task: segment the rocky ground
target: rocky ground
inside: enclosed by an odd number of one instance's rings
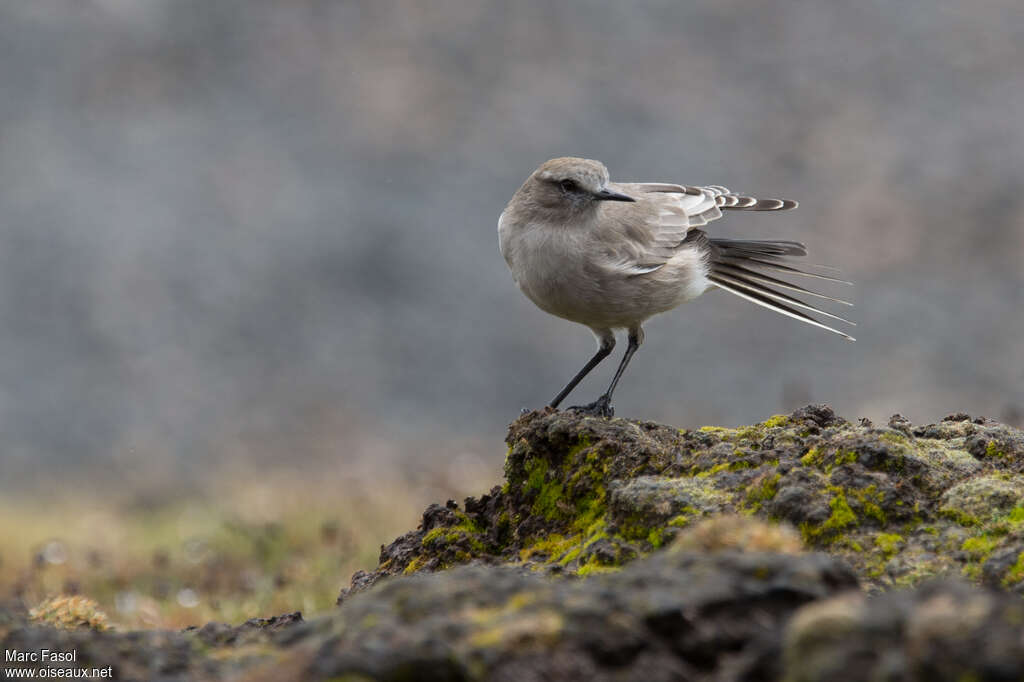
[[[113,666],[117,679],[434,680],[648,679],[653,680],[1024,680],[1024,498],[1024,432],[991,421],[958,414],[922,427],[896,416],[883,426],[846,422],[825,406],[811,406],[747,428],[680,430],[662,425],[547,410],[526,414],[510,426],[504,484],[479,498],[428,507],[419,528],[383,547],[377,569],[355,574],[335,613],[304,622],[298,613],[232,627],[214,624],[184,632],[127,632],[41,627],[16,607],[0,608],[0,634],[6,650],[75,649],[79,665]]]

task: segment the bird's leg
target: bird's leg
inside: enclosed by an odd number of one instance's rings
[[[612,352],[615,345],[615,338],[611,330],[594,331],[598,339],[598,349],[595,354],[573,378],[568,383],[551,402],[550,406],[556,408],[564,399],[578,384],[591,371]]]
[[[590,415],[605,417],[614,417],[614,410],[611,405],[612,395],[618,383],[633,355],[643,342],[643,330],[638,326],[629,330],[627,349],[607,391],[594,402],[587,405],[570,408]]]

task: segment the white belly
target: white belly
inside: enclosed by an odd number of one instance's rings
[[[643,275],[627,275],[611,263],[599,245],[589,244],[579,235],[526,228],[517,230],[515,235],[504,232],[499,221],[502,251],[519,287],[529,299],[545,312],[594,328],[626,328],[638,325],[651,316],[671,309],[700,295],[711,285],[706,278],[706,268],[699,250],[681,250],[660,269]]]

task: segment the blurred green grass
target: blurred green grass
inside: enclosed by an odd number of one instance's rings
[[[495,479],[424,484],[402,479],[365,481],[358,479],[311,475],[308,469],[302,476],[284,471],[218,475],[207,480],[201,492],[186,486],[163,486],[159,495],[123,495],[115,490],[101,491],[92,486],[59,486],[60,495],[50,492],[7,494],[0,501],[0,597],[16,598],[28,609],[56,595],[83,595],[94,600],[118,629],[179,628],[214,621],[231,623],[298,610],[307,615],[329,610],[355,570],[374,568],[382,544],[415,527],[426,504],[486,490]]]

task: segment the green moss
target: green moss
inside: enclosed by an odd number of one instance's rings
[[[775,415],[761,423],[764,428],[772,428],[784,426],[789,423],[789,418],[784,415]]]
[[[590,438],[585,434],[579,436],[576,443],[568,450],[566,457],[567,459],[571,459],[584,450],[592,446]]]
[[[423,538],[420,545],[427,547],[434,545],[448,533],[448,527],[437,527],[428,532]]]
[[[563,555],[559,562],[560,565],[564,566],[570,563],[578,558],[583,549],[583,546],[578,546],[571,549]]]
[[[857,523],[857,518],[850,507],[844,494],[840,491],[834,495],[830,502],[830,508],[832,511],[830,518],[823,524],[823,528],[827,530],[838,530]]]
[[[550,521],[569,521],[573,529],[582,531],[604,515],[606,506],[606,492],[604,483],[607,473],[608,458],[602,456],[599,451],[592,449],[589,438],[583,435],[567,452],[558,471],[552,472],[547,461],[539,458],[528,459],[524,465],[526,476],[525,489],[536,494],[531,508],[531,512]]]
[[[992,459],[1003,459],[1007,454],[1001,449],[996,441],[989,441],[987,444],[985,453],[987,458]]]
[[[649,517],[644,511],[637,511],[630,514],[625,518],[620,518],[616,520],[616,526],[619,536],[625,539],[632,541],[642,540],[646,538],[652,529],[649,523]]]
[[[602,539],[607,539],[608,537],[603,521],[596,523],[591,528],[591,532],[585,536],[586,538],[583,542],[582,549],[586,549],[595,542]]]
[[[652,528],[648,534],[647,539],[650,544],[655,548],[659,548],[663,543],[664,528]]]
[[[422,556],[416,556],[409,562],[403,571],[403,575],[410,575],[420,570],[425,562],[425,558]]]
[[[512,525],[510,516],[508,511],[502,511],[497,520],[497,532],[499,538],[504,538],[509,534]]]
[[[1004,586],[1011,586],[1024,580],[1024,552],[1021,552],[1018,556],[1016,562],[1009,570],[1003,579]]]
[[[819,466],[823,460],[823,456],[820,450],[816,446],[811,448],[801,457],[800,462],[805,466]]]
[[[1016,506],[1006,517],[1006,521],[1013,525],[1024,524],[1024,506]]]
[[[829,503],[831,511],[830,517],[824,522],[817,526],[806,522],[801,525],[800,529],[804,540],[809,544],[818,541],[824,541],[831,544],[840,539],[840,532],[849,526],[857,525],[857,517],[849,505],[843,489],[831,485],[828,490],[833,493]]]
[[[567,538],[559,534],[552,534],[542,538],[534,540],[530,545],[520,550],[519,556],[521,561],[525,561],[537,555],[543,556],[552,561],[557,560],[572,549],[580,544],[582,540],[581,536],[577,535]]]
[[[886,533],[880,533],[875,538],[875,544],[882,552],[886,558],[893,556],[904,542],[904,537],[898,534]]]
[[[452,545],[465,542],[473,553],[478,554],[485,553],[486,548],[482,539],[482,530],[479,525],[463,512],[455,512],[459,521],[458,525],[437,527],[426,533],[421,541],[421,546],[428,549],[434,549],[444,545]],[[465,556],[455,555],[460,561],[472,558],[462,550],[457,550]]]
[[[862,511],[865,515],[875,519],[881,524],[886,524],[886,515],[881,505],[883,501],[883,496],[874,484],[861,489],[847,489],[847,493],[853,497],[858,503]]]
[[[863,553],[864,549],[860,543],[848,537],[838,539],[836,544],[849,549],[854,552]]]
[[[734,440],[739,441],[741,440],[756,441],[763,439],[764,435],[763,430],[757,426],[750,426],[737,429],[736,431]]]
[[[873,542],[875,546],[875,551],[866,550],[862,545],[848,536],[839,537],[831,547],[845,549],[852,553],[860,569],[870,578],[877,578],[885,574],[889,560],[898,553],[905,541],[901,535],[883,533],[874,538],[870,537],[864,538]]]
[[[969,554],[972,560],[981,562],[985,561],[997,545],[999,540],[991,538],[986,534],[969,538],[962,543],[961,549]]]
[[[697,477],[704,478],[712,476],[723,471],[738,471],[753,468],[753,464],[746,460],[731,460],[733,461],[724,462],[717,464],[711,468],[703,471],[700,471],[695,474]]]
[[[830,456],[828,452],[822,450],[816,446],[812,446],[800,459],[801,464],[808,467],[813,467],[819,469],[824,469],[826,473],[830,473],[837,466],[854,463],[858,461],[858,455],[856,451],[852,450],[838,450],[834,456]]]
[[[586,577],[590,575],[615,572],[621,570],[621,566],[609,565],[603,564],[596,560],[597,559],[593,557],[586,563],[578,568],[577,575],[581,577]]]
[[[567,566],[577,561],[584,550],[599,539],[606,537],[607,491],[605,485],[610,457],[592,445],[589,437],[581,436],[558,460],[557,468],[546,459],[528,457],[523,466],[525,477],[523,490],[533,495],[530,513],[555,523],[547,525],[550,530],[558,530],[525,541],[519,555],[520,561],[539,560],[543,563],[557,563]],[[652,530],[646,527],[643,532],[645,537]]]
[[[776,472],[773,476],[764,476],[759,484],[749,489],[746,496],[746,502],[749,507],[754,510],[760,509],[763,502],[773,499],[777,493],[778,489],[778,483],[782,475]]]
[[[539,458],[533,458],[526,461],[524,466],[527,476],[525,488],[530,491],[536,491],[536,495],[532,508],[533,513],[543,516],[549,520],[555,520],[559,515],[558,503],[563,494],[562,484],[555,480],[549,480],[549,467],[546,460]]]
[[[946,508],[939,511],[940,516],[947,518],[965,527],[972,527],[980,525],[980,521],[977,517],[957,509]]]
[[[734,429],[717,426],[706,426],[700,427],[699,432],[718,435],[723,441],[734,442],[743,440],[754,441],[761,441],[765,436],[765,429],[783,426],[788,423],[788,418],[783,415],[776,415],[757,425],[741,427]]]
[[[562,497],[563,491],[561,484],[553,482],[542,487],[532,507],[532,512],[536,514],[544,516],[547,520],[555,520],[560,514],[558,504]]]
[[[908,440],[906,436],[898,432],[888,431],[880,435],[881,439],[890,443],[904,445],[908,444]]]
[[[606,493],[603,487],[577,501],[575,505],[575,513],[572,524],[573,529],[584,532],[596,523],[603,521],[606,511]]]
[[[566,536],[556,533],[541,537],[531,539],[519,553],[520,562],[540,558],[546,563],[557,563],[563,566],[567,565],[578,559],[581,553],[597,540],[608,537],[603,519],[591,524],[585,531]]]
[[[855,463],[859,457],[855,451],[849,450],[845,451],[841,450],[837,452],[833,465],[838,466],[850,463]]]
[[[691,506],[686,506],[681,509],[679,514],[670,519],[667,523],[667,526],[672,527],[686,527],[696,518],[700,515],[700,511]]]

